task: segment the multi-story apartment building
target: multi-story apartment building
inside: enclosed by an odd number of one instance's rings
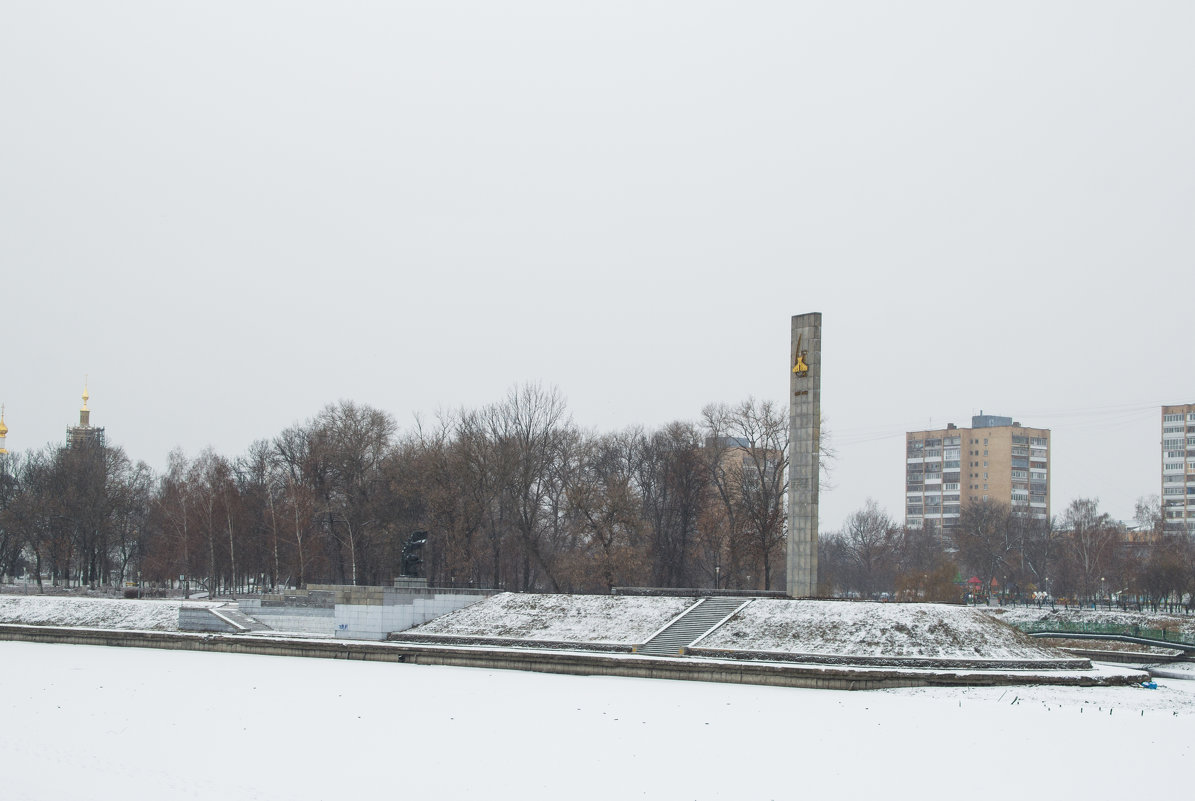
[[[961,510],[969,501],[991,499],[1022,509],[1034,518],[1048,520],[1050,515],[1050,433],[1048,429],[1028,428],[1008,417],[981,414],[972,417],[971,428],[960,428],[951,423],[944,429],[906,433],[906,525],[918,528],[930,523],[945,531],[957,526]]]
[[[1182,531],[1195,534],[1195,404],[1162,406],[1162,482],[1161,499],[1163,520],[1167,530]]]

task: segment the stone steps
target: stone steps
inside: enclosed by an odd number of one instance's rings
[[[271,630],[270,627],[230,606],[222,606],[211,610],[212,614],[225,620],[233,625],[240,631],[260,631]]]
[[[636,653],[655,656],[683,656],[684,649],[711,630],[726,617],[751,599],[727,597],[707,597],[647,642],[637,648]]]

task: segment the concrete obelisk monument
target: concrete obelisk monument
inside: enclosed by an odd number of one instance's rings
[[[790,376],[790,413],[787,568],[787,592],[793,598],[812,597],[817,594],[818,501],[819,495],[820,443],[821,313],[809,313],[791,317]]]

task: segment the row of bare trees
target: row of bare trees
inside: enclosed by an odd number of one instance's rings
[[[152,503],[154,479],[144,463],[133,464],[120,448],[110,448],[91,440],[72,448],[45,448],[19,456],[5,457],[0,464],[0,575],[12,575],[27,563],[40,584],[43,574],[69,585],[72,581],[93,586],[124,578],[137,568],[146,534],[146,518]]]
[[[231,592],[319,583],[385,584],[402,571],[403,547],[416,532],[427,532],[423,569],[432,584],[554,591],[605,591],[620,585],[776,588],[782,581],[788,420],[775,404],[753,400],[706,407],[699,422],[674,422],[657,429],[594,433],[576,427],[559,392],[530,384],[485,407],[444,413],[403,433],[385,411],[342,400],[232,459],[208,449],[191,458],[176,450],[162,475],[99,443],[13,455],[0,462],[0,574],[31,573],[58,583],[109,584],[137,578]]]
[[[992,501],[979,501],[963,507],[957,528],[945,533],[933,528],[911,529],[898,524],[872,501],[848,517],[843,529],[823,537],[819,546],[820,590],[823,595],[911,600],[958,601],[968,594],[985,598],[991,595],[1026,600],[1044,596],[1082,602],[1161,603],[1195,594],[1195,543],[1187,535],[1164,530],[1156,497],[1138,501],[1136,526],[1130,529],[1099,510],[1096,499],[1073,500],[1056,521],[1036,520],[1017,508]]]

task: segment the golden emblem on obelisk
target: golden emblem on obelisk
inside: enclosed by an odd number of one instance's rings
[[[809,369],[805,361],[807,350],[802,350],[801,346],[803,334],[799,334],[796,349],[795,361],[791,372],[795,374],[799,377],[805,377]]]

